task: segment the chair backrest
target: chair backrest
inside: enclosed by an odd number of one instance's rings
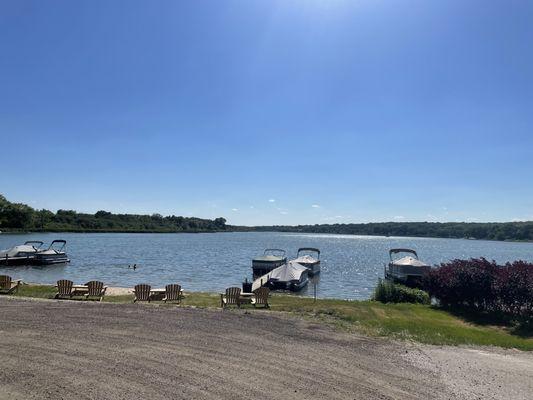
[[[173,301],[181,299],[180,298],[181,286],[178,284],[168,284],[170,285],[166,285],[165,289],[166,299],[170,301]]]
[[[104,283],[100,281],[91,281],[86,284],[88,288],[88,295],[91,296],[101,296],[102,290],[103,292]]]
[[[254,291],[255,297],[255,303],[257,304],[264,305],[268,304],[268,299],[270,291],[270,289],[266,287],[263,287],[259,288]]]
[[[11,289],[11,285],[12,279],[10,276],[4,275],[0,275],[0,289],[8,290]]]
[[[58,293],[60,296],[71,295],[73,284],[73,282],[69,280],[59,280],[57,281]]]
[[[226,289],[226,303],[229,304],[239,304],[241,289],[242,288],[236,287],[231,287]]]
[[[138,301],[148,301],[150,297],[151,287],[150,285],[146,284],[139,284],[134,287],[135,295]]]

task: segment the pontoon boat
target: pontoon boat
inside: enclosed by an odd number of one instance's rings
[[[35,254],[39,251],[41,246],[43,245],[43,241],[27,241],[22,245],[18,245],[6,250],[0,251],[0,265],[18,265],[31,264],[35,258]]]
[[[266,274],[276,268],[286,263],[287,259],[285,255],[285,250],[279,249],[270,248],[265,250],[263,255],[255,258],[252,260],[253,278],[255,279]]]
[[[297,258],[291,261],[305,266],[308,270],[310,276],[320,273],[320,250],[316,248],[299,248],[297,254]],[[306,254],[303,253],[311,253],[314,255]],[[316,257],[312,256],[315,255]]]
[[[392,249],[389,251],[390,261],[388,265],[385,269],[385,278],[389,280],[395,281],[406,284],[410,286],[417,286],[420,282],[421,278],[430,271],[431,267],[427,264],[419,260],[416,251],[409,249],[403,249]]]
[[[299,291],[308,284],[308,269],[302,265],[292,261],[289,262],[275,269],[270,273],[270,277],[267,283],[267,286],[274,290],[277,289],[295,291]]]
[[[61,263],[66,263],[70,261],[67,256],[65,249],[66,245],[66,240],[54,240],[50,245],[48,249],[39,251],[35,255],[35,264],[43,265],[47,265]]]

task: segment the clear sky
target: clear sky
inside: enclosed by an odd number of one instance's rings
[[[0,0],[0,137],[3,149],[0,154],[0,192],[12,201],[25,202],[37,208],[189,215],[211,218],[224,215],[233,225],[392,221],[503,221],[533,219],[533,1],[426,1],[333,0],[205,1],[39,1]]]

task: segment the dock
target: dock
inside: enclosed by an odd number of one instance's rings
[[[252,292],[266,284],[269,280],[274,270],[272,270],[267,273],[259,277],[253,281],[252,286]]]

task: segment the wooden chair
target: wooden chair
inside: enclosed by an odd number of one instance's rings
[[[73,282],[69,280],[58,280],[57,282],[57,286],[58,292],[55,296],[56,299],[63,298],[72,298],[73,292],[72,293],[73,286]]]
[[[266,287],[260,287],[254,291],[254,298],[252,299],[252,303],[254,307],[259,306],[257,305],[262,306],[266,308],[270,308],[270,306],[268,302],[269,295],[270,293],[270,289]]]
[[[84,295],[87,300],[91,297],[98,298],[98,301],[101,301],[106,292],[107,286],[104,286],[104,283],[100,281],[91,281],[86,283],[86,285],[88,289],[88,293]]]
[[[179,284],[170,284],[165,286],[165,296],[163,299],[164,302],[171,301],[176,301],[180,303],[182,298],[181,287]]]
[[[151,300],[151,286],[147,284],[139,284],[134,287],[134,293],[135,297],[133,301],[134,303],[138,301],[146,301],[150,302]]]
[[[240,308],[241,302],[240,303],[240,298],[241,288],[237,287],[231,287],[226,289],[225,295],[221,293],[221,307],[224,308],[227,306],[232,305],[238,305],[236,306]]]
[[[11,294],[17,292],[20,284],[21,284],[21,280],[16,280],[18,281],[13,282],[11,277],[6,275],[0,275],[0,294]]]

